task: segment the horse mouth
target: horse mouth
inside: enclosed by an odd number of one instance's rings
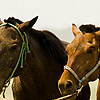
[[[65,95],[59,98],[53,100],[74,100],[81,92],[83,88],[83,86],[80,87],[80,88],[76,90],[72,93]]]
[[[62,96],[66,96],[76,92],[77,88],[73,88],[75,89],[70,89],[72,90],[68,89],[69,90],[64,89],[60,90],[59,88],[60,93]]]

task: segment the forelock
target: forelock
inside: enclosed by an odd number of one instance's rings
[[[100,27],[95,27],[95,25],[89,24],[85,25],[81,25],[79,28],[82,32],[83,34],[88,33],[92,33],[96,32],[100,30]]]

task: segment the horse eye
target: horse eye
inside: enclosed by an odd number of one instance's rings
[[[15,51],[16,50],[18,46],[17,45],[13,45],[11,48],[12,51]]]
[[[93,53],[94,51],[94,49],[90,49],[89,51],[88,49],[88,53]]]
[[[89,48],[87,52],[90,53],[94,53],[95,49],[95,47],[90,47],[92,48]]]
[[[90,46],[92,47],[88,48],[87,53],[94,53],[95,49],[96,51],[96,46]]]

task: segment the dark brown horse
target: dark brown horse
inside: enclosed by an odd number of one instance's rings
[[[18,20],[13,18],[9,18],[8,20],[4,20],[6,21],[4,22],[8,24],[2,25],[0,27],[0,94],[2,91],[2,89],[5,83],[8,81],[9,77],[11,78],[12,72],[15,70],[16,63],[18,63],[18,64],[18,68],[16,70],[13,76],[12,77],[16,76],[18,76],[14,78],[12,87],[14,100],[46,100],[59,97],[61,95],[60,94],[57,87],[57,83],[60,76],[63,70],[62,71],[62,67],[66,64],[67,60],[67,55],[64,47],[62,43],[55,35],[48,31],[40,31],[33,29],[32,28],[32,27],[35,23],[37,19],[37,18],[38,17],[34,18],[30,21],[24,23]],[[26,46],[24,47],[29,46],[30,53],[27,53],[26,49],[24,50],[25,52],[25,54],[23,55],[19,63],[18,62],[19,58],[20,53],[21,51],[21,47],[23,40],[19,33],[21,33],[23,37],[26,32],[27,36],[27,39],[25,39],[25,42],[28,38],[28,42],[25,43],[30,45],[23,45]],[[26,60],[22,59],[22,58],[26,56]],[[21,63],[24,63],[22,67]]]
[[[99,58],[100,48],[100,28],[96,28],[95,26],[91,25],[82,25],[80,28],[81,31],[80,32],[74,24],[73,25],[72,30],[75,36],[75,38],[68,46],[67,44],[66,50],[68,53],[68,60],[67,65],[63,68],[65,69],[61,76],[61,77],[58,83],[58,87],[62,95],[66,95],[74,92],[79,88],[82,86],[86,87],[87,86],[89,81],[93,81],[99,78],[100,70],[99,66],[100,64]],[[99,96],[100,90],[100,83],[99,81],[97,95],[97,100],[100,100],[100,94]],[[78,99],[81,100],[89,100],[89,96],[88,98],[83,97],[82,99]],[[88,91],[85,91],[86,95]],[[72,100],[74,99],[69,99]]]

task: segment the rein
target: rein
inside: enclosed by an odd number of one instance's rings
[[[6,81],[2,91],[3,93],[3,98],[5,98],[5,91],[7,87],[8,87],[13,76],[15,72],[18,67],[19,63],[21,63],[20,66],[22,68],[23,68],[24,60],[25,59],[26,59],[26,53],[30,53],[29,49],[27,36],[25,32],[24,31],[22,35],[21,31],[18,29],[18,27],[10,23],[7,23],[0,25],[0,28],[2,26],[9,25],[17,30],[19,34],[22,39],[22,46],[21,47],[19,56],[16,64],[10,76],[7,81]],[[25,57],[24,59],[24,55]]]

